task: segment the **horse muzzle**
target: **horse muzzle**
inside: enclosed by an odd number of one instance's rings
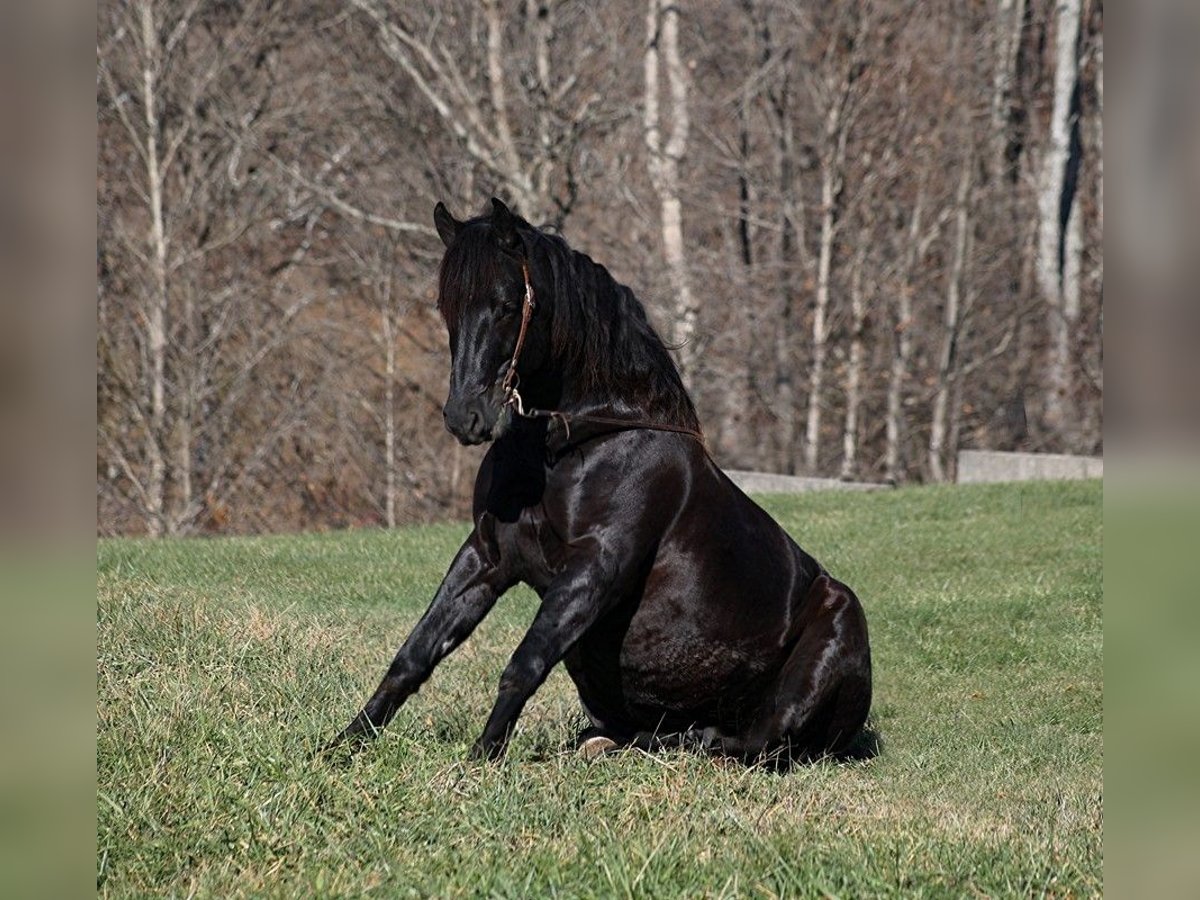
[[[462,444],[467,446],[480,444],[500,437],[507,428],[510,419],[509,410],[494,403],[487,394],[460,398],[450,398],[443,409],[443,416],[447,429]]]

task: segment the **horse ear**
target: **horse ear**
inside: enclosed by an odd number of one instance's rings
[[[517,218],[499,198],[492,197],[492,226],[500,247],[507,250],[517,250],[520,245],[520,240],[517,230]]]
[[[444,245],[449,247],[462,224],[454,218],[444,203],[439,201],[436,205],[434,211],[434,220],[437,231]]]

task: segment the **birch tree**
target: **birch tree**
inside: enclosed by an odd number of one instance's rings
[[[774,403],[780,471],[792,473],[796,470],[798,423],[796,348],[798,336],[798,276],[811,269],[811,258],[807,249],[806,207],[799,181],[802,159],[797,147],[794,75],[794,54],[786,39],[777,35],[770,19],[763,19],[758,30],[761,63],[764,71],[772,73],[765,91],[767,118],[772,148],[773,182],[770,189],[778,196],[777,231],[774,256],[779,313],[774,333],[773,351],[775,379]]]
[[[646,44],[644,56],[644,92],[643,121],[649,174],[659,201],[663,256],[667,266],[672,293],[672,318],[671,341],[677,349],[681,374],[686,385],[693,387],[699,352],[697,329],[699,309],[691,288],[684,234],[680,179],[680,169],[687,150],[689,129],[688,78],[679,49],[679,4],[668,0],[648,0],[646,18]],[[659,71],[665,66],[669,105],[670,131],[665,137],[661,104],[662,85]]]
[[[1028,0],[997,0],[992,18],[993,52],[992,64],[991,121],[992,170],[997,178],[1006,177],[1010,180],[1015,171],[1008,161],[1011,137],[1009,123],[1014,103],[1018,60]]]
[[[576,167],[583,139],[609,127],[621,117],[607,89],[612,79],[612,67],[596,60],[611,50],[611,37],[597,22],[598,11],[587,5],[526,1],[521,44],[513,41],[519,18],[505,14],[497,0],[423,8],[396,8],[374,0],[345,0],[347,7],[372,24],[379,49],[430,108],[441,125],[495,193],[505,194],[528,220],[560,226],[573,209],[579,190]],[[578,68],[565,71],[554,62],[555,47]],[[595,77],[587,81],[578,76],[582,68],[591,68]]]
[[[1078,264],[1081,240],[1076,181],[1079,166],[1078,113],[1078,49],[1081,14],[1081,0],[1055,0],[1053,104],[1047,137],[1042,151],[1040,175],[1038,181],[1038,232],[1036,272],[1038,284],[1046,305],[1050,346],[1045,394],[1045,412],[1048,423],[1066,435],[1072,434],[1074,380],[1071,348],[1080,311],[1081,284]]]
[[[963,293],[971,238],[971,199],[974,153],[969,151],[961,165],[954,205],[955,224],[951,266],[946,278],[946,292],[942,318],[941,345],[939,350],[927,456],[931,480],[939,482],[947,480],[945,456],[947,451],[946,443],[951,399],[954,395],[960,362],[959,350],[962,322]]]
[[[101,408],[114,410],[114,418],[100,418],[100,446],[116,471],[112,482],[138,514],[148,535],[190,532],[265,464],[272,448],[303,416],[300,385],[278,386],[288,402],[271,403],[259,394],[252,440],[232,440],[232,433],[247,426],[246,398],[260,389],[259,367],[289,343],[298,316],[317,296],[311,291],[292,293],[287,274],[306,259],[318,210],[294,211],[290,240],[275,244],[272,282],[246,276],[239,256],[258,246],[248,238],[269,218],[274,191],[251,158],[252,131],[260,125],[274,82],[270,52],[282,24],[270,3],[247,3],[219,24],[203,19],[200,3],[142,0],[112,11],[112,26],[97,50],[102,114],[101,153],[121,173],[100,228],[106,253],[100,280],[102,314],[112,325],[101,330],[101,358],[117,360],[101,380]]]
[[[803,465],[806,472],[816,474],[820,460],[822,413],[825,402],[826,366],[835,241],[842,226],[842,194],[845,175],[846,147],[860,101],[858,84],[869,63],[865,43],[872,24],[867,5],[841,7],[829,32],[822,36],[824,43],[820,64],[808,81],[809,93],[815,108],[822,111],[822,127],[818,154],[820,179],[820,220],[816,261],[816,282],[813,308],[806,419],[803,446]]]
[[[858,468],[859,422],[864,356],[864,332],[868,306],[868,302],[863,283],[869,237],[866,228],[861,228],[859,232],[851,266],[850,285],[851,324],[850,329],[850,344],[845,383],[846,407],[843,429],[843,455],[840,476],[843,480],[852,480],[855,476]]]
[[[163,193],[164,169],[171,168],[183,140],[178,132],[163,136],[160,120],[160,79],[167,36],[179,30],[185,34],[191,19],[187,12],[176,22],[163,23],[155,3],[145,0],[132,8],[106,47],[98,48],[99,70],[106,92],[136,154],[130,162],[137,166],[146,222],[142,236],[128,235],[123,243],[141,264],[147,277],[139,317],[144,324],[142,364],[138,388],[125,411],[141,425],[143,469],[140,473],[125,453],[115,453],[144,513],[146,532],[155,537],[167,531],[166,514],[166,385],[167,325],[169,301],[167,246]],[[114,47],[124,42],[134,46],[127,84],[119,86],[108,60]]]

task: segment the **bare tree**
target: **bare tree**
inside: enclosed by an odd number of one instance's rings
[[[993,38],[993,63],[991,109],[992,168],[996,175],[1007,174],[1010,169],[1008,158],[1011,136],[1009,122],[1014,104],[1018,56],[1028,0],[997,0],[992,18],[991,31]]]
[[[775,181],[772,187],[778,194],[778,229],[775,255],[779,316],[774,335],[775,411],[779,433],[777,441],[782,471],[794,473],[796,465],[796,441],[799,433],[795,351],[798,333],[798,302],[797,275],[811,268],[811,259],[807,250],[806,208],[797,169],[800,162],[796,138],[797,126],[793,95],[790,48],[778,46],[775,36],[765,23],[761,31],[763,69],[773,68],[778,71],[767,92],[768,119],[773,136]]]
[[[816,109],[822,110],[823,124],[819,149],[820,195],[820,221],[818,241],[816,285],[812,323],[806,422],[803,446],[803,465],[808,473],[817,473],[821,442],[822,411],[825,401],[825,378],[835,241],[842,224],[842,196],[845,174],[846,148],[860,102],[859,82],[867,67],[866,42],[872,23],[866,7],[848,6],[840,9],[832,28],[823,36],[824,46],[819,67],[808,82],[810,96]]]
[[[113,410],[113,418],[100,417],[100,441],[119,472],[113,482],[138,512],[149,535],[192,531],[243,482],[254,478],[272,449],[299,421],[298,397],[308,394],[299,384],[279,385],[281,405],[262,404],[252,441],[230,441],[230,431],[244,428],[246,392],[258,389],[261,365],[291,342],[300,314],[317,296],[313,291],[296,292],[286,276],[307,258],[318,209],[296,214],[290,240],[274,246],[273,283],[244,278],[236,255],[249,249],[248,235],[268,221],[273,193],[247,151],[275,82],[270,51],[279,22],[269,3],[247,3],[219,26],[201,17],[199,3],[142,0],[113,11],[113,30],[97,50],[103,107],[109,117],[102,132],[103,157],[141,177],[124,180],[102,219],[104,259],[100,287],[110,314],[122,309],[112,329],[102,329],[102,358],[120,358],[101,381],[101,408]],[[120,292],[113,290],[117,277],[126,282]]]
[[[467,212],[498,193],[565,236],[638,290],[679,355],[722,464],[898,481],[951,478],[958,445],[1061,450],[1098,446],[1101,419],[1103,10],[1097,1],[918,5],[914,0],[864,0],[828,5],[742,0],[737,10],[645,0],[453,0],[425,7],[368,0],[210,4],[184,0],[102,0],[98,18],[98,515],[102,531],[158,534],[394,524],[465,515],[475,451],[457,447],[439,423],[447,344],[434,303],[441,248],[428,219],[437,198]]]
[[[563,4],[526,2],[524,44],[512,46],[511,35],[518,22],[502,13],[498,0],[485,0],[481,20],[473,3],[397,11],[376,0],[347,0],[347,5],[373,23],[379,47],[434,112],[436,118],[497,191],[510,197],[529,220],[561,225],[574,206],[579,188],[575,168],[582,139],[591,132],[610,126],[621,115],[604,93],[609,76],[601,65],[596,71],[602,76],[586,85],[576,71],[562,71],[552,60],[552,48],[569,37],[574,65],[582,67],[608,47],[606,32],[594,22],[594,11],[583,5],[574,8],[570,22],[559,23]],[[520,108],[514,105],[513,85],[519,86]],[[482,59],[474,54],[482,47]]]
[[[869,240],[868,229],[860,228],[851,266],[850,285],[851,322],[849,355],[845,380],[846,406],[843,430],[843,456],[840,475],[843,480],[852,480],[857,474],[859,438],[859,417],[861,405],[861,384],[863,376],[865,326],[869,302],[863,286],[864,271]]]
[[[678,351],[680,368],[685,383],[692,387],[699,353],[697,330],[699,310],[691,289],[684,239],[680,178],[680,168],[687,150],[689,126],[688,79],[679,49],[679,4],[662,0],[648,0],[646,20],[646,45],[644,57],[644,137],[648,152],[647,164],[659,201],[661,221],[663,254],[670,274],[674,314],[671,339]],[[670,101],[671,130],[664,141],[660,101],[661,91],[660,60],[665,62]]]
[[[1048,136],[1042,153],[1038,192],[1037,280],[1046,304],[1050,336],[1050,351],[1046,389],[1046,418],[1052,426],[1069,435],[1073,428],[1071,408],[1074,384],[1071,347],[1080,310],[1080,277],[1078,262],[1082,242],[1076,193],[1076,176],[1078,169],[1078,49],[1081,14],[1081,0],[1056,0],[1054,8],[1055,29],[1053,103]]]
[[[930,476],[935,482],[947,480],[945,459],[949,406],[957,384],[960,361],[959,346],[962,324],[963,293],[971,239],[971,195],[975,157],[970,149],[961,165],[954,206],[955,229],[951,265],[946,277],[946,293],[943,311],[941,344],[938,359],[927,456]]]

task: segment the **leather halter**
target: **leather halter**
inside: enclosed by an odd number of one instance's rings
[[[519,413],[521,410],[521,399],[517,389],[519,378],[517,367],[527,333],[529,323],[535,306],[534,293],[526,261],[522,260],[521,264],[525,289],[522,307],[522,315],[517,339],[509,365],[501,384],[504,395],[503,406],[514,405]]]
[[[525,290],[520,327],[509,366],[501,382],[501,387],[504,397],[501,407],[511,407],[514,413],[524,418],[534,419],[538,418],[555,419],[562,422],[569,438],[571,421],[612,425],[630,429],[644,429],[679,433],[692,437],[704,445],[704,436],[699,430],[677,425],[586,414],[571,414],[556,410],[544,410],[525,407],[518,389],[520,380],[517,367],[527,334],[529,323],[536,305],[527,260],[522,260],[521,264]]]

